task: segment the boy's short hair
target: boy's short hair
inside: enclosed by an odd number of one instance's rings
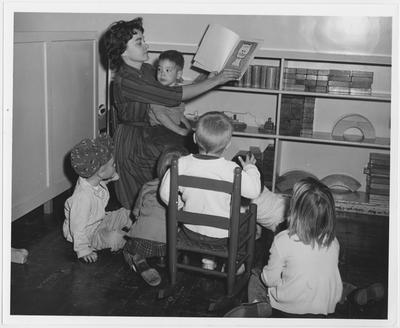
[[[171,164],[173,159],[177,159],[181,157],[182,156],[188,155],[189,153],[185,148],[177,146],[169,146],[162,152],[158,160],[157,165],[157,177],[161,180],[165,173],[167,171]]]
[[[175,50],[169,50],[162,52],[159,56],[158,62],[159,61],[164,60],[168,60],[176,64],[180,69],[181,70],[183,70],[184,66],[184,59],[183,55],[179,52]]]
[[[105,135],[101,135],[93,140],[88,138],[84,139],[74,146],[71,152],[70,156],[71,160],[71,164],[74,170],[79,176],[84,178],[88,178],[92,176],[105,164],[112,158],[113,154],[113,145],[112,140],[109,136]]]
[[[228,116],[221,112],[216,111],[212,111],[204,114],[198,119],[196,126],[195,135],[197,144],[200,150],[204,151],[206,153],[212,153],[219,154],[223,152],[223,151],[229,143],[231,139],[233,131],[233,127],[231,121]]]

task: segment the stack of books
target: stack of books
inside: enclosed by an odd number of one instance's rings
[[[269,144],[264,151],[262,157],[262,165],[261,169],[264,177],[264,185],[271,191],[272,185],[274,158],[275,149],[274,144]]]
[[[349,94],[350,90],[351,76],[351,71],[349,70],[342,70],[332,69],[329,71],[328,82],[328,92],[330,93]]]
[[[307,69],[303,68],[294,68],[286,67],[284,71],[283,78],[283,86],[285,90],[298,91],[305,91],[305,80]]]
[[[370,95],[372,91],[373,76],[373,72],[361,71],[352,71],[351,77],[350,90],[350,94],[355,95]]]
[[[368,95],[372,93],[373,72],[352,70],[326,69],[319,69],[297,68],[287,67],[284,69],[283,80],[283,86],[284,90],[313,92],[324,93],[332,93],[358,95]]]
[[[305,137],[312,137],[313,133],[314,110],[315,104],[315,97],[304,97],[304,102],[303,113],[302,117],[301,124],[300,136]]]
[[[368,166],[364,169],[364,173],[367,175],[366,180],[366,191],[369,199],[369,203],[376,204],[389,205],[390,179],[390,154],[374,153],[370,153],[370,157],[369,159]]]
[[[278,89],[279,81],[279,67],[275,66],[259,65],[250,65],[248,69],[245,72],[240,80],[233,82],[229,85],[234,86],[248,88],[253,88],[270,89],[274,90]]]
[[[313,133],[313,125],[314,113],[315,97],[295,96],[283,95],[281,104],[280,127],[280,134],[284,135],[295,136],[311,137]]]

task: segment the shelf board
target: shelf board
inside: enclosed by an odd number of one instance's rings
[[[312,97],[335,98],[353,100],[380,101],[378,102],[391,102],[391,95],[387,93],[374,93],[370,95],[355,95],[336,93],[326,93],[308,92],[302,91],[280,90],[269,89],[253,88],[249,88],[228,86],[224,86],[216,89],[216,90],[227,91],[250,93],[274,94],[291,95],[307,96]]]
[[[332,98],[336,98],[354,100],[378,101],[385,102],[391,102],[391,95],[386,93],[375,93],[368,95],[356,95],[337,93],[326,93],[308,92],[304,92],[285,90],[281,90],[280,93],[284,95],[295,95],[308,96],[317,97]]]
[[[284,58],[285,60],[304,61],[338,62],[346,63],[367,64],[374,65],[391,66],[392,63],[391,56],[387,55],[375,55],[336,53],[308,51],[294,51],[286,49],[272,49],[260,48],[255,55],[255,58],[262,58],[277,59]],[[161,52],[167,49],[175,49],[186,54],[190,54],[194,55],[199,45],[191,43],[175,43],[153,42],[149,42],[150,52]]]
[[[257,127],[251,126],[247,126],[246,130],[240,131],[234,131],[233,135],[239,137],[249,137],[263,139],[273,139],[285,141],[295,141],[307,143],[323,143],[327,144],[340,145],[362,147],[370,148],[385,149],[390,150],[390,138],[385,138],[377,137],[374,142],[372,142],[337,140],[332,138],[331,133],[325,132],[320,132],[314,131],[312,137],[289,136],[272,134],[266,134],[259,131]]]
[[[361,147],[371,148],[390,149],[390,138],[385,138],[377,137],[374,142],[354,141],[350,141],[333,139],[331,133],[327,132],[322,132],[314,131],[312,137],[288,136],[283,136],[281,135],[277,137],[280,140],[308,142],[319,143],[323,143],[339,145],[343,145]]]
[[[222,87],[218,87],[216,90],[226,91],[230,91],[248,93],[255,93],[270,94],[274,94],[276,95],[282,92],[279,90],[274,89],[256,88],[235,87],[233,86],[220,86]]]

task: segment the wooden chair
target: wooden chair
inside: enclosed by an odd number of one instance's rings
[[[195,271],[203,274],[226,279],[226,295],[210,305],[209,310],[215,310],[221,307],[228,299],[228,302],[247,285],[252,267],[255,241],[256,212],[258,208],[253,203],[246,213],[240,213],[241,195],[241,169],[236,167],[233,173],[234,177],[233,183],[224,181],[183,175],[179,175],[177,160],[174,160],[171,165],[170,192],[168,211],[168,219],[167,234],[169,269],[172,289],[177,284],[177,270],[181,269]],[[178,209],[178,200],[179,194],[178,190],[179,186],[222,192],[226,193],[231,195],[231,214],[229,218],[204,214],[188,212]],[[178,233],[179,224],[186,224],[203,225],[228,230],[227,244],[218,249],[206,243],[194,241],[184,237]],[[204,269],[198,264],[190,264],[180,258],[177,253],[182,251],[217,257],[225,261],[225,271]],[[246,266],[243,274],[235,274],[242,264]]]

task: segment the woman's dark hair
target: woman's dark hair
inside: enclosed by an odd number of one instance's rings
[[[144,31],[142,21],[142,17],[138,17],[130,21],[123,21],[123,20],[115,22],[109,27],[101,37],[99,41],[99,48],[101,61],[103,66],[110,69],[118,71],[122,64],[123,60],[121,56],[124,52],[126,50],[128,41],[139,31],[143,33]]]

